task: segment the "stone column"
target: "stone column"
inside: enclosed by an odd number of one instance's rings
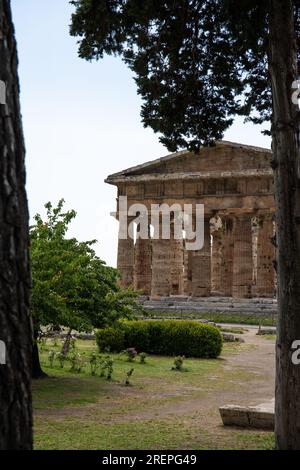
[[[273,220],[271,215],[267,215],[260,218],[259,223],[258,230],[257,253],[257,270],[256,295],[259,297],[274,297],[275,281],[275,274],[273,265],[273,261],[275,257],[275,250],[271,240],[273,236],[274,232]]]
[[[192,268],[192,297],[203,297],[210,296],[211,292],[211,251],[210,228],[210,217],[205,217],[204,224],[204,247],[200,250],[191,252],[192,254],[191,258]]]
[[[224,238],[223,227],[213,231],[212,236],[212,244],[211,267],[211,291],[212,295],[218,296],[222,295],[221,290],[222,265],[224,246]]]
[[[234,225],[234,238],[233,271],[233,297],[240,298],[250,298],[252,295],[253,273],[252,244],[252,229],[251,214],[243,214],[235,216]]]
[[[153,238],[151,242],[152,246],[152,267],[151,290],[151,299],[155,300],[160,298],[169,296],[171,291],[171,268],[170,245],[170,240],[162,239],[161,215],[160,217],[159,224],[159,238]]]
[[[220,294],[225,297],[232,296],[233,284],[233,251],[234,246],[233,237],[233,220],[228,217],[223,217],[223,245],[221,263],[220,272],[221,270],[220,283]]]
[[[154,239],[152,241],[152,268],[151,291],[151,298],[155,300],[164,297],[169,296],[171,291],[171,259],[169,253],[170,240]]]
[[[192,273],[190,259],[190,251],[186,250],[185,246],[186,242],[185,240],[184,243],[184,252],[183,256],[184,262],[184,278],[183,282],[184,286],[184,295],[191,296],[192,294]]]
[[[118,239],[118,249],[117,264],[117,268],[120,274],[120,278],[119,283],[122,287],[128,287],[133,285],[134,281],[134,240],[127,235],[127,239]],[[130,219],[128,219],[128,224],[130,223]]]
[[[184,269],[183,246],[183,239],[174,239],[174,228],[172,223],[171,225],[171,233],[170,246],[169,251],[170,249],[171,267],[171,278],[170,295],[183,295],[184,279]]]
[[[136,290],[140,290],[146,295],[151,295],[151,285],[152,269],[151,265],[152,261],[152,252],[150,232],[150,228],[149,226],[148,239],[139,238],[139,230],[137,233],[137,237],[135,247],[134,270],[134,287]]]

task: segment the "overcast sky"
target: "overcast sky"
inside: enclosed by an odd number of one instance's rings
[[[158,141],[158,137],[151,130],[143,128],[140,119],[141,102],[136,92],[136,87],[130,72],[120,59],[106,57],[103,61],[89,63],[77,57],[76,39],[70,37],[68,31],[73,7],[68,4],[68,0],[11,0],[19,52],[22,112],[27,152],[27,187],[31,217],[37,212],[43,213],[43,204],[48,201],[55,203],[62,197],[66,200],[68,208],[74,208],[78,214],[70,233],[81,240],[98,239],[96,250],[99,256],[111,265],[116,266],[117,242],[117,222],[108,214],[115,209],[116,188],[103,182],[107,175],[146,161],[166,155],[167,151]],[[239,119],[225,135],[226,140],[270,148],[270,139],[261,134],[258,126],[246,125]]]

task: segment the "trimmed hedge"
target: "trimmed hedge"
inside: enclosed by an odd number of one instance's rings
[[[100,351],[108,349],[113,352],[119,352],[129,347],[133,347],[139,352],[145,352],[149,354],[168,355],[183,355],[187,357],[210,358],[215,358],[220,355],[222,348],[222,336],[219,330],[213,326],[194,321],[182,320],[142,320],[121,323],[115,328],[106,328],[97,332],[97,341]],[[115,334],[111,333],[115,330]]]
[[[124,342],[125,338],[123,329],[111,327],[107,327],[97,331],[96,336],[96,341],[100,352],[119,352],[124,349]]]

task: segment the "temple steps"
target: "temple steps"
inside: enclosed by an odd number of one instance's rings
[[[146,298],[141,298],[141,301],[145,309],[150,312],[158,311],[162,313],[174,312],[183,313],[203,312],[210,313],[218,313],[222,312],[231,313],[273,315],[277,314],[277,300],[269,298],[261,298],[241,299],[225,297],[208,297],[194,298],[176,296],[172,297],[165,297],[157,300]]]

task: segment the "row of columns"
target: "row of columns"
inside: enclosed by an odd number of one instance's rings
[[[238,298],[261,297],[273,297],[275,284],[273,263],[274,257],[274,248],[272,242],[274,227],[271,213],[260,217],[256,223],[256,228],[251,214],[242,214],[231,216],[223,216],[221,227],[215,228],[211,227],[211,216],[205,217],[204,230],[204,245],[202,249],[197,251],[185,251],[185,240],[176,240],[171,230],[170,240],[149,238],[145,240],[137,237],[135,244],[133,239],[119,240],[118,255],[118,269],[121,275],[121,285],[126,286],[133,285],[135,289],[141,290],[152,298],[159,298],[174,295],[184,295],[194,297],[221,296],[230,296]],[[256,255],[254,268],[254,250]]]

